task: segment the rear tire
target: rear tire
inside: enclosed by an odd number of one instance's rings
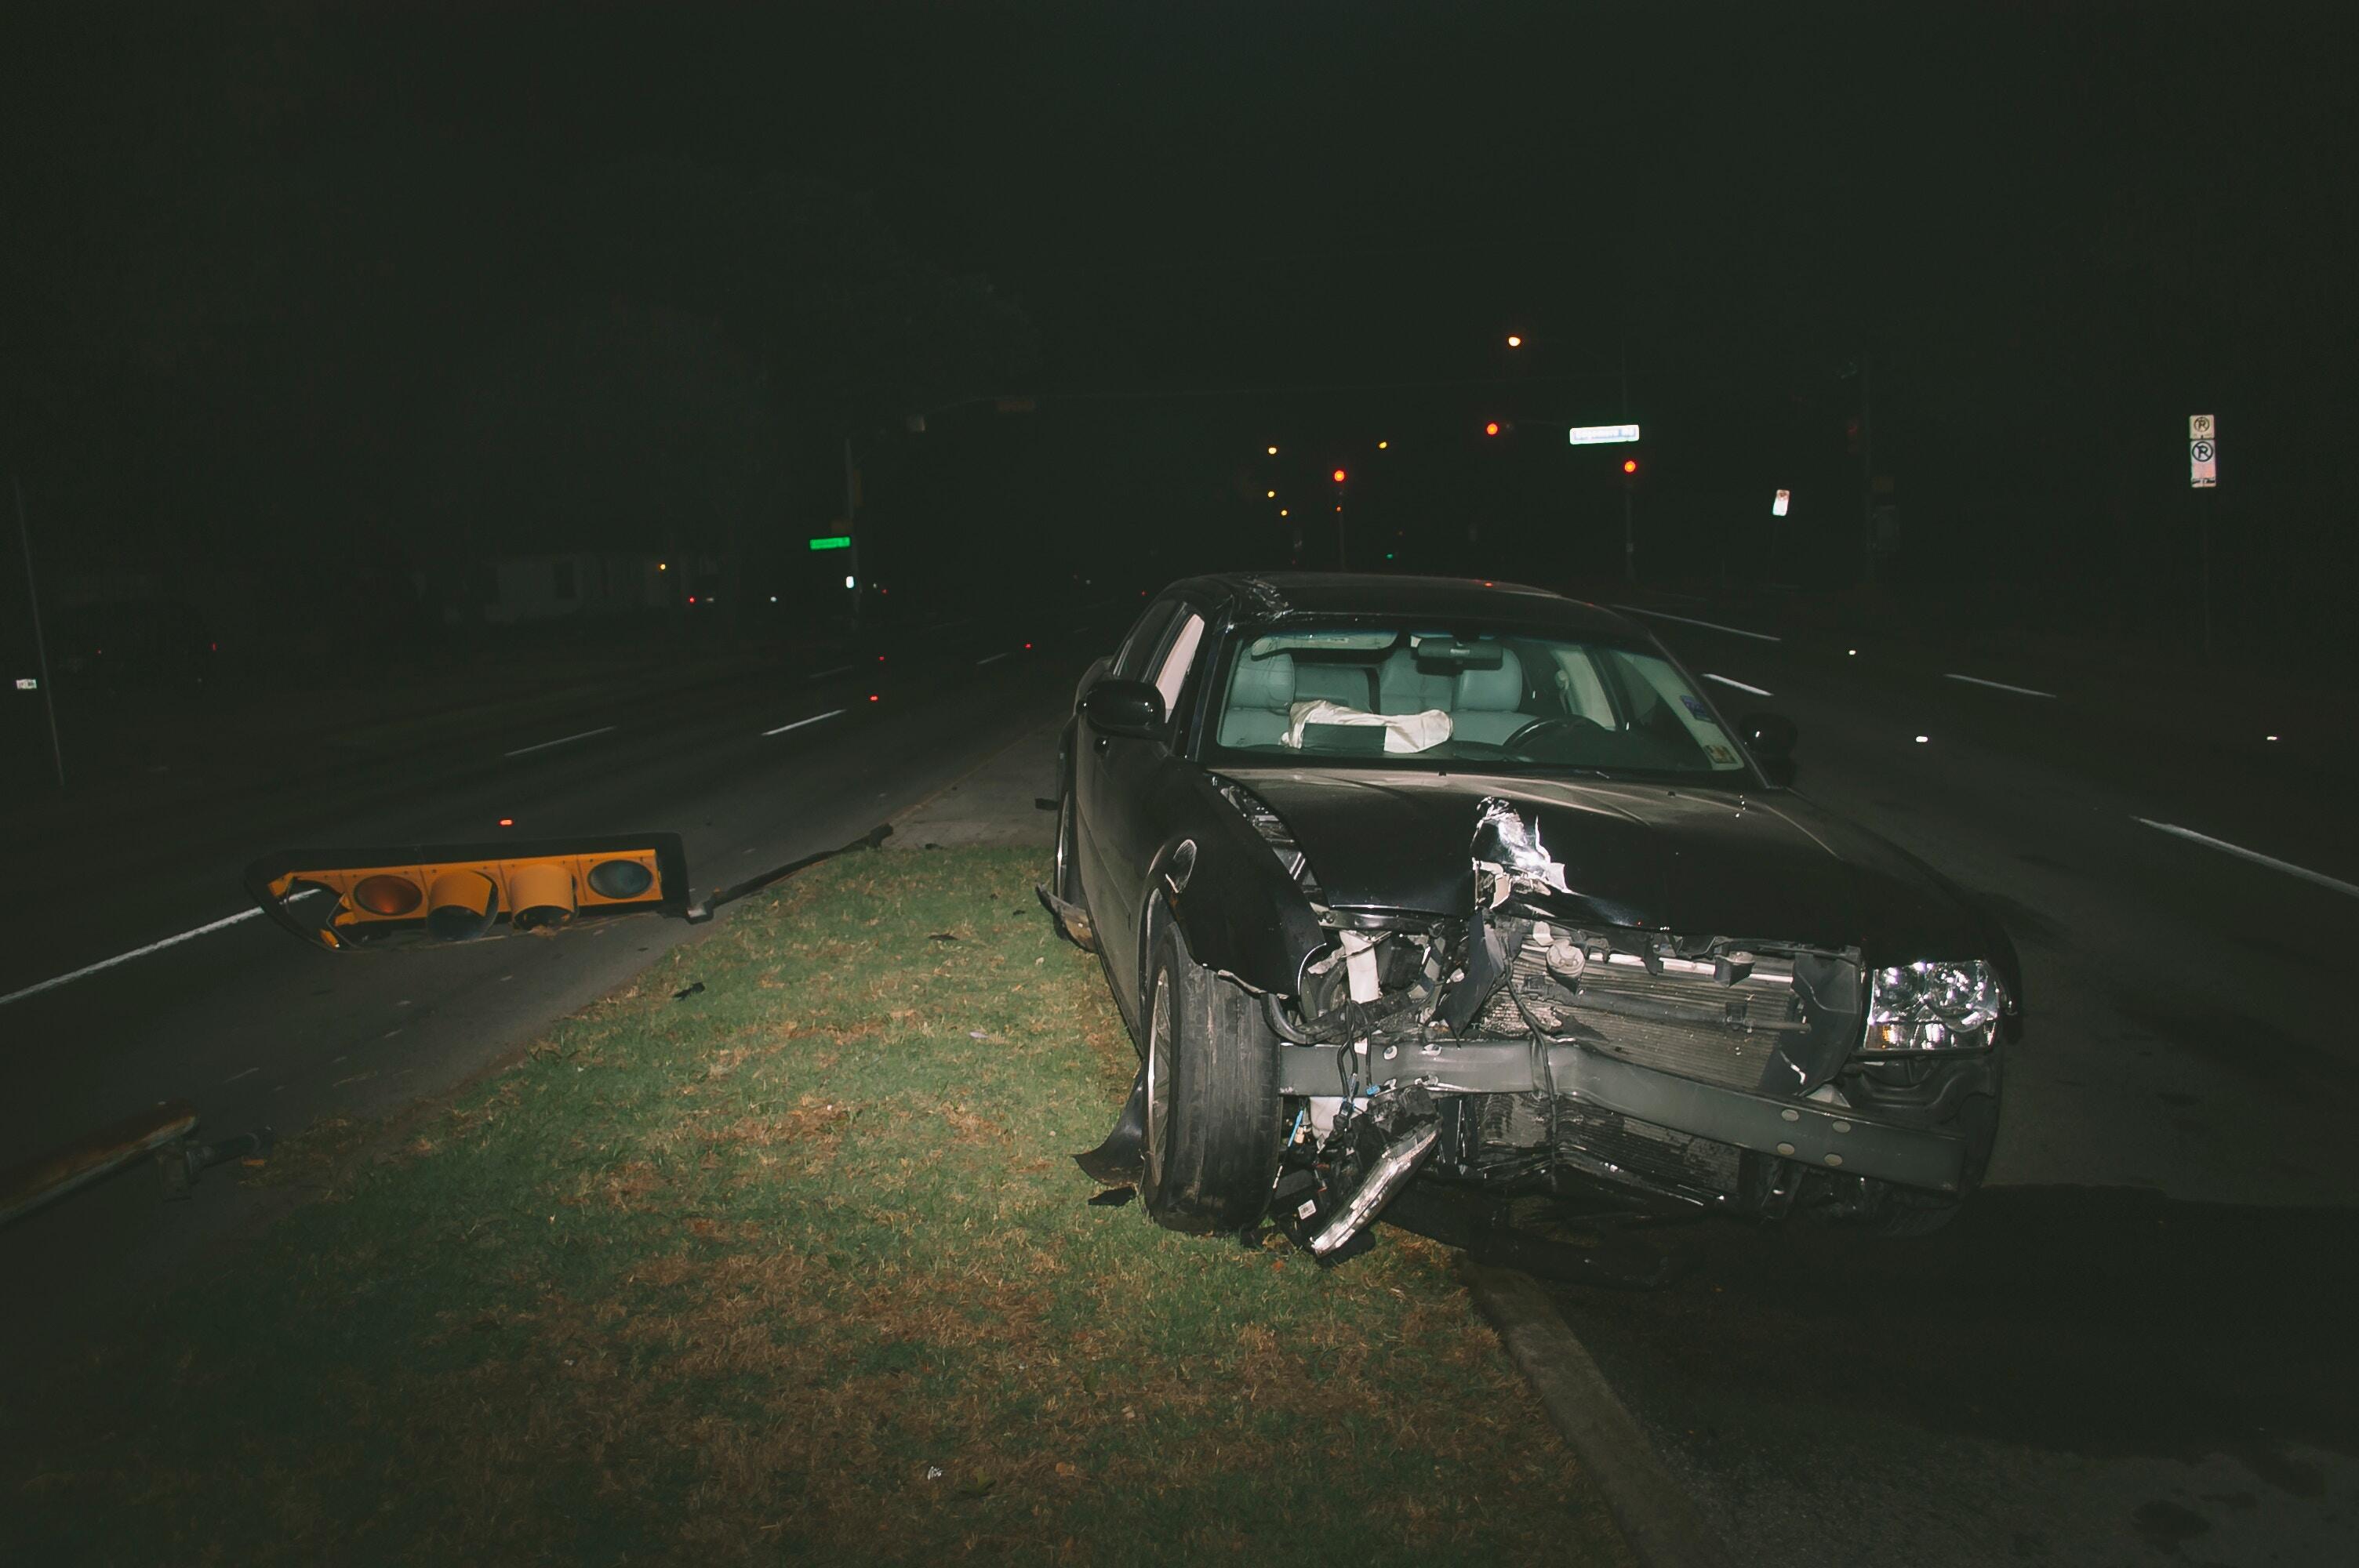
[[[1198,1234],[1238,1231],[1258,1221],[1266,1207],[1278,1163],[1283,1103],[1278,1091],[1278,1044],[1250,993],[1192,962],[1175,926],[1168,924],[1160,935],[1141,1010],[1146,1057],[1147,1107],[1140,1191],[1150,1217],[1169,1228]]]

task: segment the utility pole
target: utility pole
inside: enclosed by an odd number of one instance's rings
[[[47,655],[45,634],[41,624],[25,499],[20,477],[12,473],[12,487],[25,566],[27,599],[36,645],[38,677],[43,697],[57,784],[62,793],[66,784],[61,748],[55,713],[55,689]]]

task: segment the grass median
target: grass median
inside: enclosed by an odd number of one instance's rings
[[[185,1286],[147,1325],[62,1371],[40,1411],[9,1411],[0,1557],[29,1562],[925,1561],[980,1555],[1095,1563],[1183,1561],[1246,1551],[1332,1561],[1627,1561],[1602,1506],[1456,1283],[1442,1249],[1393,1233],[1369,1256],[1327,1271],[1275,1239],[1258,1248],[1163,1233],[1132,1207],[1101,1208],[1066,1154],[1101,1137],[1136,1064],[1093,960],[1058,942],[1032,899],[1033,854],[972,849],[842,858],[731,911],[723,926],[547,1034],[519,1061],[372,1160],[326,1161],[321,1193],[215,1278]]]

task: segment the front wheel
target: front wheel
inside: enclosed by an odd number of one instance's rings
[[[1168,1228],[1198,1233],[1237,1231],[1259,1220],[1277,1173],[1283,1106],[1278,1090],[1278,1044],[1250,993],[1192,962],[1175,926],[1167,926],[1158,942],[1146,1000],[1145,1130],[1140,1191],[1150,1217]]]

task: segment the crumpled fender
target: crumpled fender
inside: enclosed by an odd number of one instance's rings
[[[1299,886],[1289,877],[1270,847],[1201,773],[1189,779],[1191,798],[1177,816],[1190,830],[1172,834],[1156,855],[1149,885],[1160,892],[1196,963],[1233,976],[1256,990],[1297,995],[1303,968],[1331,940]]]

